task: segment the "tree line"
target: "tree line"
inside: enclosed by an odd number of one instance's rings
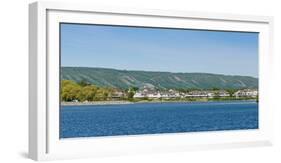
[[[77,82],[70,80],[62,80],[61,83],[61,100],[64,101],[98,101],[107,100],[110,98],[112,98],[112,96],[116,90],[112,88],[103,87],[99,87],[95,85],[87,83],[88,82],[82,81],[77,83]]]
[[[115,88],[109,87],[100,87],[89,83],[83,80],[79,82],[77,82],[70,80],[61,80],[61,88],[60,92],[61,96],[60,96],[62,101],[67,101],[65,102],[73,101],[77,101],[81,102],[88,101],[102,101],[118,99],[119,100],[127,100],[131,101],[134,100],[133,95],[140,89],[136,87],[131,87],[127,89],[123,90]],[[202,91],[202,89],[195,89],[189,88],[191,89],[175,89],[176,91],[184,93],[189,93],[189,92],[198,90]],[[229,92],[230,97],[233,97],[235,92],[239,90],[237,89],[224,89],[228,94]],[[205,89],[205,91],[208,90],[215,91],[215,98],[220,98],[219,93],[218,91],[222,89],[215,88],[211,88],[213,89]]]

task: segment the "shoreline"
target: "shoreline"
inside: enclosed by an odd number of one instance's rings
[[[205,101],[207,100],[191,101],[179,101],[181,100],[175,101],[137,101],[133,102],[129,101],[100,101],[82,102],[61,102],[61,106],[79,106],[96,105],[119,105],[132,104],[149,103],[177,103],[181,102],[181,103],[204,102],[215,102],[232,101],[251,101],[259,103],[254,99],[250,99],[236,100],[231,99],[229,100],[213,100]]]
[[[111,105],[126,104],[133,104],[136,102],[122,101],[93,101],[89,102],[61,102],[61,106],[78,106],[82,105],[80,106],[87,105]]]

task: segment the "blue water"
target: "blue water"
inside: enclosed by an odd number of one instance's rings
[[[246,101],[230,101],[228,102],[205,102],[183,103],[147,103],[135,104],[113,105],[71,106],[62,106],[60,113],[60,138],[87,137],[103,136],[126,135],[151,134],[164,133],[176,133],[187,132],[210,131],[227,130],[250,129],[258,129],[258,105],[256,102]]]

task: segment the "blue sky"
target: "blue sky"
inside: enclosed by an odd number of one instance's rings
[[[84,67],[97,67],[112,68],[126,70],[166,71],[173,72],[196,72],[213,73],[231,75],[242,75],[258,77],[258,33],[227,32],[196,30],[170,29],[156,28],[145,28],[127,27],[111,26],[93,25],[71,24],[61,24],[61,66]]]

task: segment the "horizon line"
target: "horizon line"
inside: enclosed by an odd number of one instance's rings
[[[81,66],[59,66],[62,68],[92,68],[105,69],[109,69],[121,71],[135,71],[142,72],[140,71],[145,72],[154,72],[171,73],[175,73],[179,74],[181,73],[198,74],[205,74],[216,75],[233,76],[250,77],[254,78],[259,79],[258,77],[247,75],[242,75],[226,74],[218,73],[202,72],[177,72],[165,71],[149,70],[136,70],[130,69],[132,70],[126,69],[111,68],[105,67],[97,67]]]

